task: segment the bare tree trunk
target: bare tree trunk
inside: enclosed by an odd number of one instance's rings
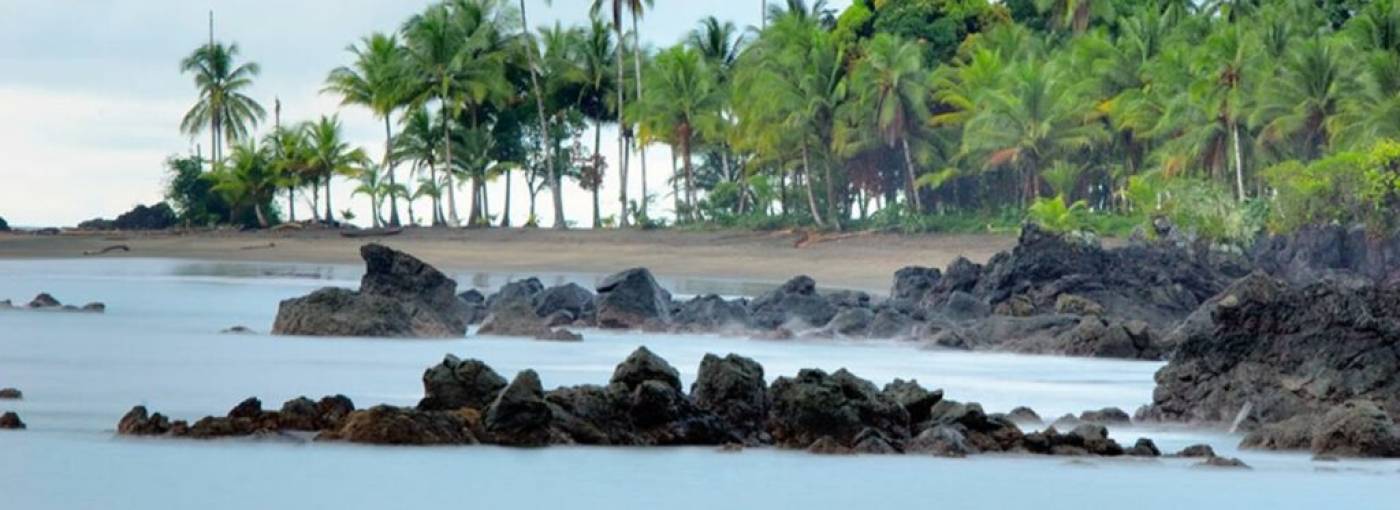
[[[802,149],[802,171],[805,184],[807,200],[814,223],[821,228],[825,228],[825,224],[819,212],[814,196],[814,186],[812,182],[810,173],[808,148],[804,142]]]

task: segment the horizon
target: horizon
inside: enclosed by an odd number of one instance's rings
[[[6,155],[0,171],[8,185],[0,187],[0,216],[16,227],[70,226],[95,217],[111,219],[139,204],[162,202],[168,156],[193,154],[205,137],[190,137],[179,132],[180,119],[198,95],[189,76],[179,73],[178,61],[208,39],[208,12],[214,11],[214,39],[239,44],[244,58],[263,66],[251,93],[270,113],[257,129],[260,134],[271,127],[273,99],[281,99],[285,123],[338,114],[345,125],[347,139],[376,158],[383,152],[381,125],[362,107],[340,107],[337,97],[319,93],[328,71],[351,60],[344,48],[373,31],[392,31],[431,0],[388,3],[366,0],[296,2],[155,0],[134,5],[126,3],[29,3],[0,5],[0,116],[9,120],[0,129],[0,148]],[[713,4],[661,4],[641,22],[643,45],[653,48],[678,42],[707,14],[732,22],[742,30],[760,23],[760,1],[748,9],[716,9]],[[588,19],[588,0],[526,1],[532,27],[580,24]],[[664,182],[672,174],[667,146],[648,147],[648,179],[655,209],[670,217],[671,208]],[[564,201],[566,217],[578,227],[591,226],[589,194],[566,180]],[[348,180],[335,182],[334,202],[353,205],[359,223],[368,223],[369,199],[351,196]],[[529,215],[522,177],[513,174],[511,218],[519,225]],[[609,173],[602,191],[603,216],[617,214],[618,176]],[[541,224],[550,224],[547,189],[539,194]],[[640,195],[639,167],[633,166],[629,196]],[[611,164],[617,160],[617,145],[605,143],[602,153]],[[309,203],[297,203],[298,217],[309,217]],[[493,193],[504,193],[504,179],[489,183]],[[615,128],[605,127],[604,139],[616,139]],[[503,199],[492,202],[492,214],[500,214]],[[844,8],[850,0],[830,2],[833,9]],[[419,203],[414,210],[426,214],[429,206]]]

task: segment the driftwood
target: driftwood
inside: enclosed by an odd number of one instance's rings
[[[340,236],[348,238],[357,238],[378,237],[393,236],[402,233],[403,229],[397,227],[393,228],[377,228],[358,230],[349,230],[341,231]]]
[[[101,255],[117,251],[126,252],[130,252],[131,250],[129,246],[125,245],[112,245],[96,251],[84,251],[83,256],[90,256]]]

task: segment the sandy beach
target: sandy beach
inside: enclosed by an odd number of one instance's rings
[[[11,233],[0,234],[0,259],[99,257],[108,258],[163,258],[204,260],[359,264],[357,247],[366,242],[379,242],[410,253],[445,269],[501,272],[560,271],[607,273],[638,266],[646,266],[658,274],[676,277],[723,278],[777,283],[799,274],[812,275],[821,285],[886,293],[894,271],[909,265],[941,267],[961,255],[979,263],[1015,244],[1014,237],[999,235],[904,235],[868,233],[812,236],[794,231],[759,232],[741,231],[690,232],[685,231],[496,229],[482,230],[408,229],[399,235],[372,239],[343,238],[338,231],[315,230],[272,232],[176,232],[68,233],[52,236]],[[96,255],[83,255],[118,245],[131,249]]]

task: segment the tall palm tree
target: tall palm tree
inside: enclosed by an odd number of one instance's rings
[[[657,133],[675,147],[679,148],[685,177],[687,210],[693,214],[696,203],[694,171],[692,163],[693,146],[700,125],[719,113],[720,97],[713,75],[700,52],[688,46],[680,45],[664,51],[658,55],[645,78],[652,93],[637,104],[638,117],[650,132]]]
[[[310,148],[307,165],[316,176],[324,182],[325,199],[324,204],[324,219],[329,222],[334,222],[331,194],[331,182],[334,176],[354,176],[367,164],[367,158],[361,149],[354,149],[343,139],[341,123],[337,116],[322,116],[319,120],[306,126],[306,134]]]
[[[267,213],[263,208],[264,204],[270,203],[279,186],[279,177],[273,169],[271,154],[265,146],[259,146],[255,140],[248,140],[234,144],[229,166],[213,173],[215,183],[213,190],[219,192],[234,210],[251,206],[260,227],[267,228],[270,224]]]
[[[222,141],[232,143],[247,136],[249,130],[265,117],[266,113],[262,106],[246,94],[245,90],[251,87],[254,79],[260,72],[260,66],[256,62],[238,63],[239,45],[212,42],[197,49],[180,62],[181,72],[192,74],[200,95],[198,100],[185,115],[180,130],[195,137],[207,128],[211,138],[211,160],[216,167],[222,158]]]
[[[362,39],[360,45],[351,45],[346,49],[356,57],[352,66],[335,68],[329,75],[323,91],[337,94],[342,97],[342,105],[354,105],[366,107],[377,117],[383,119],[385,138],[384,155],[381,166],[387,174],[388,185],[393,186],[397,184],[394,161],[391,157],[393,136],[391,122],[394,112],[406,104],[409,66],[406,53],[395,36],[377,32]],[[389,224],[395,226],[400,224],[397,195],[390,197],[390,211]]]
[[[905,165],[905,182],[907,199],[917,214],[925,210],[915,187],[916,172],[909,140],[914,132],[930,114],[928,102],[932,92],[927,84],[921,48],[914,43],[901,40],[892,34],[879,33],[865,46],[865,57],[859,61],[852,75],[852,89],[857,95],[853,104],[878,131],[886,144],[891,147],[898,146],[902,153]]]

